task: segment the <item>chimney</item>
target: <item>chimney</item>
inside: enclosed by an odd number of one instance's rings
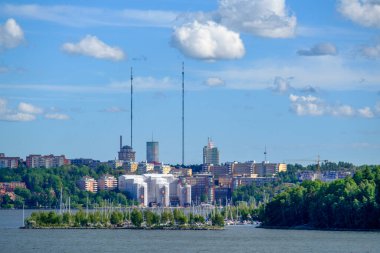
[[[120,151],[122,148],[122,135],[120,135]]]

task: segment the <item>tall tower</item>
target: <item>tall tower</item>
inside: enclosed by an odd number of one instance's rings
[[[151,141],[146,143],[146,149],[147,155],[146,153],[147,158],[147,162],[150,163],[159,163],[159,143],[154,141]]]
[[[131,144],[131,148],[133,148],[133,70],[131,66],[130,80],[131,84],[131,94],[130,105],[131,109],[130,118],[130,124],[131,122],[130,131],[131,131],[130,134]]]
[[[210,138],[208,138],[208,142],[207,146],[204,146],[203,151],[203,164],[208,164],[219,165],[219,151]]]
[[[183,166],[185,162],[184,151],[184,119],[184,62],[182,62],[182,164]]]

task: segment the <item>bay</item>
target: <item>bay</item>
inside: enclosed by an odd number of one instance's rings
[[[380,252],[380,232],[328,231],[273,230],[261,229],[250,226],[230,226],[222,231],[181,231],[141,230],[48,230],[30,230],[18,229],[22,224],[22,210],[0,210],[0,252],[152,252],[233,252],[266,252],[270,253],[289,252],[330,252],[371,253]],[[25,210],[26,217],[33,210]]]

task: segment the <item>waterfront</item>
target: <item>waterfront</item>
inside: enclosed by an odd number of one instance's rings
[[[125,230],[24,230],[18,229],[22,219],[22,210],[0,210],[0,252],[118,252],[122,251],[133,252],[148,252],[158,248],[162,252],[269,252],[339,252],[366,253],[377,252],[380,247],[380,232],[349,232],[315,231],[273,230],[259,229],[252,226],[230,226],[222,231],[169,231]],[[26,209],[25,216],[29,215],[31,211]]]

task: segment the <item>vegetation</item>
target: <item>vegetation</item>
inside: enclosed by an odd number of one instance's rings
[[[263,207],[260,216],[264,225],[271,226],[276,226],[293,227],[306,225],[315,228],[374,229],[380,229],[380,166],[366,166],[356,171],[354,176],[334,181],[330,183],[324,183],[320,181],[306,181],[275,196],[273,200]]]
[[[0,198],[0,206],[3,208],[21,208],[25,202],[25,208],[55,208],[59,207],[60,192],[62,186],[64,202],[68,200],[68,196],[70,196],[71,206],[75,208],[83,207],[89,204],[89,207],[104,206],[110,202],[115,205],[121,204],[122,206],[133,204],[133,201],[129,200],[126,194],[116,190],[112,191],[99,191],[97,194],[80,190],[77,185],[78,180],[82,177],[87,175],[97,179],[104,174],[110,174],[118,177],[122,172],[103,165],[100,166],[96,169],[91,169],[86,166],[79,167],[72,165],[55,168],[20,168],[14,169],[4,168],[0,168],[0,182],[22,181],[25,182],[27,189],[15,189],[16,200],[12,201],[8,196]]]
[[[46,212],[34,212],[25,220],[25,228],[114,228],[118,227],[135,228],[176,228],[185,229],[220,228],[224,226],[224,221],[223,217],[219,212],[215,212],[211,220],[211,225],[207,223],[203,216],[191,213],[185,215],[183,211],[175,208],[173,211],[165,210],[160,213],[148,209],[144,211],[136,208],[131,211],[109,210],[85,212],[81,209],[74,213],[64,212],[62,215],[54,211]]]

